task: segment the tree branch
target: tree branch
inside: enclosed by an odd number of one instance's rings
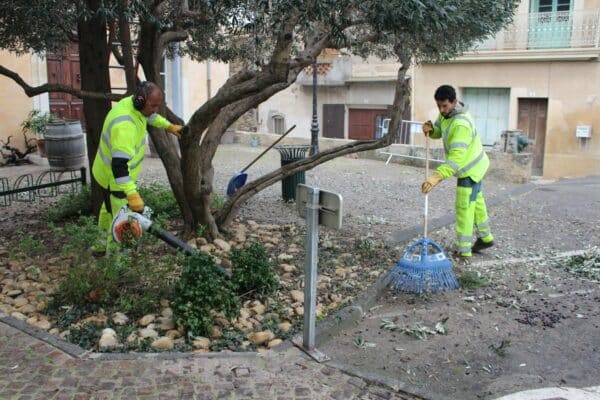
[[[217,214],[215,219],[220,226],[227,225],[244,202],[262,190],[280,180],[299,172],[308,170],[325,162],[341,156],[358,152],[377,149],[390,145],[400,125],[402,112],[407,107],[410,97],[410,89],[406,81],[406,73],[411,63],[410,55],[398,44],[395,51],[402,63],[398,71],[398,78],[396,82],[394,101],[392,108],[392,118],[389,129],[388,134],[378,140],[357,141],[323,151],[311,157],[297,161],[282,167],[247,184],[239,190],[231,197]]]
[[[187,31],[168,31],[161,34],[158,40],[158,44],[159,48],[164,49],[164,47],[170,43],[183,41],[187,39],[188,35]]]
[[[1,65],[0,66],[0,75],[4,75],[15,81],[18,85],[22,87],[25,93],[29,97],[33,97],[44,93],[55,92],[67,93],[80,98],[101,99],[105,99],[113,101],[117,101],[124,97],[123,95],[108,93],[101,93],[79,90],[67,85],[57,84],[48,84],[48,83],[35,87],[29,85],[15,72],[8,69]]]

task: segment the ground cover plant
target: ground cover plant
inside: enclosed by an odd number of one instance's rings
[[[235,221],[226,239],[210,243],[200,234],[187,243],[198,249],[198,256],[187,257],[174,251],[152,235],[144,235],[141,241],[104,257],[92,252],[91,247],[102,235],[85,205],[89,192],[85,190],[62,198],[47,210],[35,229],[17,232],[9,242],[0,244],[0,251],[7,248],[7,262],[0,263],[0,276],[4,285],[0,302],[3,311],[90,350],[110,352],[145,351],[239,351],[275,348],[302,328],[303,308],[303,261],[305,229],[295,224],[259,224],[253,221]],[[318,318],[323,318],[348,304],[367,285],[378,277],[397,256],[380,241],[368,234],[362,242],[334,231],[323,231],[320,240],[320,262],[318,282]],[[173,194],[164,186],[154,183],[141,188],[147,204],[153,208],[161,226],[177,234],[181,226]],[[226,279],[216,267],[217,263],[233,271],[233,279]],[[220,207],[220,199],[215,195],[215,207]]]

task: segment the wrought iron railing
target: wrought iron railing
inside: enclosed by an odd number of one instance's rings
[[[513,22],[506,28],[493,37],[485,40],[474,47],[473,51],[508,50],[547,49],[570,48],[600,48],[600,9],[584,10],[519,14],[515,15]]]
[[[50,170],[42,172],[35,180],[32,174],[26,174],[18,176],[12,183],[8,178],[0,177],[0,206],[10,206],[12,201],[21,202],[32,202],[39,198],[56,197],[60,195],[77,193],[81,187],[87,185],[86,174],[86,168],[83,167],[79,170],[57,171]]]

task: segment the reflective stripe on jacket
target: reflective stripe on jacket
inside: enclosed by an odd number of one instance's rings
[[[479,135],[477,133],[474,121],[471,115],[467,112],[465,107],[460,104],[454,110],[449,118],[445,118],[440,114],[434,124],[434,131],[431,135],[432,138],[441,138],[443,141],[446,161],[435,170],[445,179],[453,175],[459,178],[469,177],[476,182],[480,182],[485,175],[489,166],[489,159],[483,148]]]
[[[110,111],[105,119],[98,149],[92,168],[92,174],[101,187],[115,191],[123,191],[127,196],[137,191],[136,184],[141,168],[141,164],[144,157],[144,143],[147,133],[147,124],[160,128],[165,129],[171,124],[165,118],[157,114],[153,114],[147,118],[139,111],[134,108],[132,97],[126,97],[118,102]],[[127,165],[127,171],[118,175],[116,179],[113,172],[114,160],[121,161]]]

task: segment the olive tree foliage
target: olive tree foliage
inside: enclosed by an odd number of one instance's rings
[[[405,77],[410,64],[448,60],[469,49],[477,41],[500,30],[511,19],[518,2],[514,0],[493,1],[489,0],[444,1],[432,0],[243,0],[139,0],[35,1],[15,7],[13,2],[0,0],[0,47],[15,52],[53,50],[73,38],[72,26],[105,29],[104,41],[95,45],[107,47],[125,67],[128,87],[132,91],[137,79],[137,65],[141,66],[147,79],[160,82],[159,70],[163,55],[186,55],[196,60],[241,61],[244,66],[241,71],[231,76],[211,98],[199,105],[187,123],[190,132],[180,140],[181,158],[163,131],[151,129],[150,134],[162,160],[181,209],[187,232],[191,234],[199,223],[205,225],[207,236],[216,238],[247,199],[281,179],[346,154],[379,148],[390,144],[400,124],[400,116],[411,98]],[[245,185],[218,210],[211,210],[214,172],[212,161],[223,133],[236,120],[246,112],[293,84],[299,74],[326,47],[365,57],[373,55],[400,61],[396,84],[389,135],[378,140],[358,141],[327,150],[276,170]],[[100,100],[117,98],[108,89],[94,93],[85,91],[73,92],[85,98]],[[69,92],[72,88],[42,86],[34,89],[20,82],[27,94],[56,90]],[[184,122],[166,108],[167,117],[174,122]],[[7,69],[0,65],[0,73],[19,81]],[[115,37],[121,46],[110,46]]]
[[[343,155],[383,147],[390,144],[393,138],[391,133],[379,140],[358,141],[327,150],[276,170],[247,184],[228,200],[222,209],[212,213],[209,208],[213,174],[212,160],[221,136],[227,127],[244,113],[293,83],[301,71],[325,48],[335,48],[366,57],[370,55],[396,58],[400,63],[396,85],[389,133],[397,132],[400,122],[400,117],[410,98],[409,88],[406,83],[406,72],[412,63],[443,61],[459,55],[483,38],[498,31],[510,21],[518,3],[517,1],[480,1],[394,0],[390,1],[348,0],[323,0],[315,1],[272,0],[240,3],[235,10],[240,19],[249,23],[245,26],[246,35],[237,37],[235,50],[247,50],[245,58],[250,60],[249,51],[253,51],[251,61],[245,69],[230,78],[214,97],[197,109],[188,123],[192,133],[183,139],[181,167],[184,175],[186,198],[190,200],[193,215],[214,235],[218,234],[218,228],[227,224],[240,206],[254,194],[283,178]],[[201,146],[196,146],[202,137]]]

